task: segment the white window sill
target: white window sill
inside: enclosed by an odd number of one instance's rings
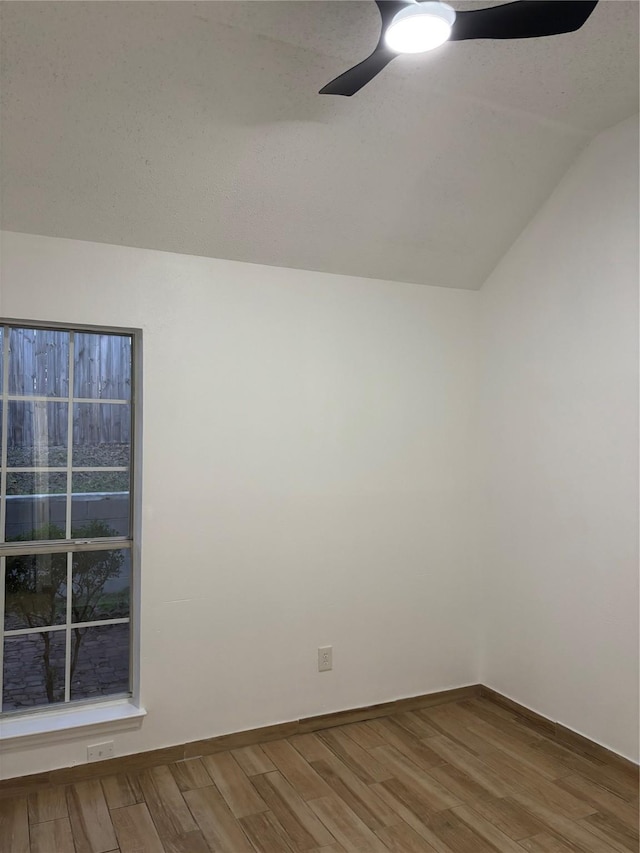
[[[0,719],[0,743],[24,738],[43,737],[50,735],[72,735],[79,729],[101,726],[112,728],[130,727],[132,723],[139,724],[147,713],[145,709],[137,706],[130,700],[124,699],[81,707],[71,707],[55,711],[23,715]]]

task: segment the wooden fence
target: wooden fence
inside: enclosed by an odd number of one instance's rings
[[[22,396],[46,396],[48,401],[8,401],[8,449],[39,445],[60,446],[67,444],[68,404],[55,398],[68,398],[70,375],[70,333],[65,331],[19,328],[4,329],[4,334],[9,334],[8,375],[8,394]],[[98,401],[111,399],[129,401],[131,396],[131,340],[130,336],[78,332],[74,335],[73,360],[73,397],[96,402],[73,403],[73,445],[126,444],[130,441],[130,406]]]

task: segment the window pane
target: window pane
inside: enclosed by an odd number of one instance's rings
[[[87,333],[76,333],[74,347],[74,396],[82,398],[131,399],[131,338],[127,336]]]
[[[36,633],[5,638],[4,645],[3,672],[3,695],[2,708],[3,712],[64,701],[65,641],[65,630],[60,631]]]
[[[61,467],[67,464],[67,445],[68,403],[61,403],[10,401],[8,405],[7,458],[7,467]]]
[[[73,473],[72,524],[72,538],[91,538],[86,531],[89,522],[98,522],[102,527],[102,531],[94,536],[129,536],[129,472],[95,472]]]
[[[38,495],[65,494],[66,490],[67,476],[66,472],[50,471],[21,472],[7,471],[7,495]]]
[[[129,651],[130,627],[128,623],[114,625],[72,629],[71,699],[89,698],[112,694],[129,692]]]
[[[85,552],[77,552],[73,556],[72,622],[87,622],[108,619],[125,618],[129,616],[130,576],[130,551],[126,549]],[[95,536],[99,534],[99,526],[104,522],[93,522]]]
[[[118,404],[80,404],[74,404],[73,421],[73,466],[78,467],[91,467],[106,466],[113,467],[128,466],[130,457],[130,426],[131,416],[130,405]]]
[[[9,336],[9,394],[61,397],[69,396],[68,372],[69,366],[69,332],[22,328],[11,328]]]
[[[66,618],[66,592],[67,556],[63,553],[51,554],[23,555],[6,558],[4,629],[9,630],[63,624]]]
[[[66,474],[50,472],[20,473],[8,472],[7,477],[6,518],[5,535],[6,541],[39,541],[65,538],[66,508]]]

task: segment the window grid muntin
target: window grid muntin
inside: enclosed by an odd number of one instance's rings
[[[25,467],[11,467],[7,469],[7,473],[66,473],[66,466],[54,467],[49,466],[35,467],[23,466]],[[72,466],[72,473],[128,472],[130,469],[126,466]]]
[[[7,556],[21,556],[42,553],[65,553],[69,551],[76,553],[83,551],[115,550],[132,549],[132,540],[126,537],[92,538],[78,538],[70,542],[62,539],[52,540],[40,540],[29,542],[10,542],[0,544],[0,551]]]
[[[67,622],[55,625],[45,625],[31,628],[4,630],[4,636],[8,637],[39,633],[44,631],[48,632],[63,631],[68,627]],[[70,623],[72,629],[90,627],[100,627],[115,624],[127,624],[131,621],[129,617],[121,617],[114,619],[86,621],[87,622]]]
[[[65,649],[64,690],[64,702],[68,703],[70,699],[71,659],[71,625],[70,627],[72,612],[72,588],[73,576],[72,565],[73,557],[71,552],[67,552],[66,582],[66,588],[67,592],[66,599]],[[68,531],[70,531],[70,520],[67,514]],[[70,389],[73,387],[71,383],[71,376],[69,385]],[[68,513],[71,511],[68,505]],[[70,343],[70,350],[73,348]]]
[[[8,447],[8,401],[7,396],[9,372],[9,336],[6,325],[3,329],[3,369],[2,394],[0,398],[2,402],[2,419],[0,453],[0,542],[5,542],[6,508],[7,479],[8,473],[7,469]],[[2,613],[4,615],[4,598]],[[0,691],[0,709],[1,707],[1,695]],[[0,687],[1,685],[1,674],[0,676]]]
[[[50,402],[48,403],[63,402],[69,399],[69,396],[23,395],[9,394],[8,396],[12,401],[27,402]],[[73,403],[95,404],[130,405],[131,400],[127,399],[111,398],[92,398],[72,397]],[[121,335],[124,337],[132,337],[129,335]],[[104,334],[114,334],[109,331]]]
[[[69,337],[68,392],[67,435],[67,464],[66,469],[67,479],[65,523],[65,539],[71,539],[72,479],[73,445],[73,406],[74,360],[75,347],[74,346],[75,332],[71,331]],[[69,664],[69,658],[70,640],[68,635],[65,653],[65,702],[69,701],[68,690],[67,668]],[[68,556],[67,575],[67,613],[69,617],[70,604],[69,593],[70,567],[70,556]]]
[[[134,508],[132,472],[135,458],[136,358],[136,337],[134,332],[96,327],[73,328],[62,325],[44,325],[28,321],[3,323],[2,347],[3,353],[1,406],[2,433],[0,447],[0,718],[19,714],[40,712],[73,704],[97,703],[131,695],[134,677],[133,640],[131,613],[135,573],[131,565],[129,576],[129,617],[80,623],[71,622],[73,590],[73,554],[84,551],[94,551],[130,549],[133,555],[133,522]],[[4,631],[6,567],[6,557],[67,552],[66,623],[59,625]],[[45,632],[65,630],[65,669],[64,702],[51,703],[5,712],[1,711],[4,700],[4,638]],[[71,630],[82,627],[98,627],[116,624],[129,624],[129,690],[125,693],[112,694],[94,699],[71,700],[70,696]],[[7,473],[66,472],[67,477],[65,539],[13,543],[6,540]],[[11,328],[64,331],[69,334],[68,367],[68,396],[9,394],[9,341]],[[8,401],[43,402],[66,402],[68,409],[67,432],[67,465],[58,467],[42,466],[30,466],[25,469],[8,467]],[[129,484],[128,537],[91,538],[71,537],[71,510],[73,473],[129,472]],[[130,339],[130,399],[74,397],[74,345],[76,332],[126,337]],[[130,405],[129,442],[129,466],[73,466],[73,411],[75,403]]]

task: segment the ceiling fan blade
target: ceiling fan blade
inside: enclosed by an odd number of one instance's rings
[[[363,61],[342,74],[321,89],[319,93],[336,95],[351,96],[357,92],[377,75],[397,54],[387,49],[376,48],[372,54]]]
[[[407,5],[406,0],[376,0],[381,19],[381,33],[377,44],[374,50],[366,59],[334,79],[320,90],[320,94],[328,94],[348,96],[352,96],[375,77],[397,54],[386,47],[384,41],[384,36],[389,23],[398,11]]]
[[[382,41],[387,28],[397,13],[403,8],[413,2],[413,0],[375,0],[377,6],[381,17],[382,25],[380,41]]]
[[[483,38],[502,39],[533,38],[553,35],[575,31],[583,25],[597,4],[598,0],[528,0],[519,1],[483,9],[458,12],[451,33],[450,40],[462,40]]]

